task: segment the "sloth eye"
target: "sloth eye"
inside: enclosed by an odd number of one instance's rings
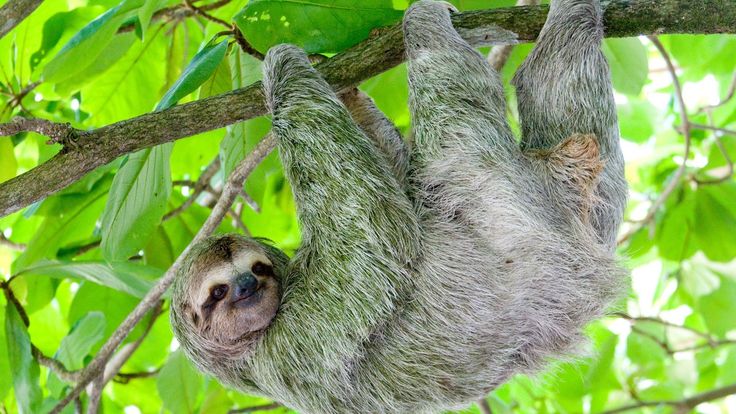
[[[254,274],[263,275],[268,274],[272,274],[272,267],[268,265],[261,262],[257,262],[252,266],[251,270]]]
[[[224,284],[221,284],[216,286],[211,290],[210,296],[214,299],[217,300],[220,300],[224,298],[227,293],[228,289],[228,286]]]

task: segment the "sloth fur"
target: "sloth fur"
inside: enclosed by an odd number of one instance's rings
[[[285,173],[293,189],[304,242],[292,259],[259,240],[230,235],[212,238],[195,247],[177,278],[172,299],[172,326],[185,352],[201,370],[244,392],[267,396],[304,413],[428,413],[461,407],[482,396],[517,373],[538,371],[550,358],[573,354],[582,342],[581,328],[602,314],[621,291],[624,274],[614,258],[616,232],[622,218],[627,193],[608,66],[599,48],[603,33],[599,0],[554,0],[536,46],[515,76],[522,135],[519,145],[507,124],[504,91],[498,73],[454,31],[450,17],[454,10],[445,3],[420,1],[408,8],[403,23],[408,62],[413,138],[411,149],[365,95],[353,92],[344,95],[347,107],[315,71],[302,51],[288,44],[271,48],[264,62],[264,89]],[[261,293],[247,306],[236,308],[227,299],[214,305],[208,297],[214,278],[227,285],[259,260],[272,267],[271,276],[256,276]],[[211,303],[204,313],[200,301]]]

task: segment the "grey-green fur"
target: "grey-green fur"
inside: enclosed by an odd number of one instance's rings
[[[415,2],[404,17],[413,131],[411,150],[399,140],[389,123],[371,110],[369,99],[345,106],[296,47],[284,45],[271,48],[264,62],[264,88],[285,173],[293,188],[304,242],[290,262],[278,251],[259,242],[273,263],[283,292],[279,312],[266,330],[240,344],[217,344],[217,337],[204,338],[190,329],[181,310],[191,263],[208,245],[197,246],[176,281],[172,301],[172,324],[184,350],[200,369],[245,392],[268,396],[304,413],[432,413],[467,405],[516,374],[537,372],[549,358],[570,356],[580,350],[582,326],[600,316],[621,291],[624,275],[612,253],[627,194],[615,112],[607,65],[599,50],[602,32],[600,6],[598,0],[554,0],[538,44],[515,78],[523,135],[520,149],[507,125],[502,81],[481,56],[459,37],[451,25],[447,3]]]

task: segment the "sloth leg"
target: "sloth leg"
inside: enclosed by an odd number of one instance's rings
[[[312,68],[303,51],[293,46],[279,45],[269,51],[264,62],[264,90],[268,106],[273,116],[273,131],[279,142],[279,149],[284,171],[291,184],[298,210],[304,245],[312,249],[342,249],[342,255],[351,256],[349,249],[358,249],[355,254],[365,255],[365,251],[373,251],[404,265],[417,251],[417,221],[408,199],[386,159],[352,119],[347,109],[320,75]]]
[[[626,199],[626,184],[623,173],[623,157],[620,150],[617,120],[608,66],[600,48],[603,33],[601,8],[599,0],[553,0],[547,19],[534,49],[514,77],[513,83],[516,87],[522,131],[521,147],[524,152],[557,151],[556,159],[568,159],[570,167],[563,174],[558,164],[549,163],[550,175],[558,177],[563,186],[573,182],[581,183],[582,187],[574,190],[583,193],[589,192],[587,187],[593,186],[590,199],[590,219],[600,241],[613,248],[618,227],[621,221]],[[581,142],[580,137],[597,140],[597,151],[580,151],[568,142]],[[600,175],[591,177],[588,170],[593,163],[592,170],[600,170]]]
[[[372,141],[385,157],[400,184],[404,187],[408,168],[408,147],[398,130],[393,124],[375,105],[372,99],[367,94],[355,88],[340,93],[340,98],[349,110],[354,120],[363,131]]]
[[[505,118],[505,98],[502,84],[498,75],[481,55],[459,36],[452,25],[450,16],[454,9],[448,3],[440,2],[420,1],[412,5],[405,14],[403,23],[404,39],[408,57],[408,66],[413,135],[412,166],[422,168],[429,162],[455,155],[459,158],[480,154],[501,160],[508,160],[508,153],[519,152]]]

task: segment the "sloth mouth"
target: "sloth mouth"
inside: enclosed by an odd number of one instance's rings
[[[232,302],[232,306],[246,306],[251,304],[261,298],[264,285],[260,286],[250,294],[239,298]]]

